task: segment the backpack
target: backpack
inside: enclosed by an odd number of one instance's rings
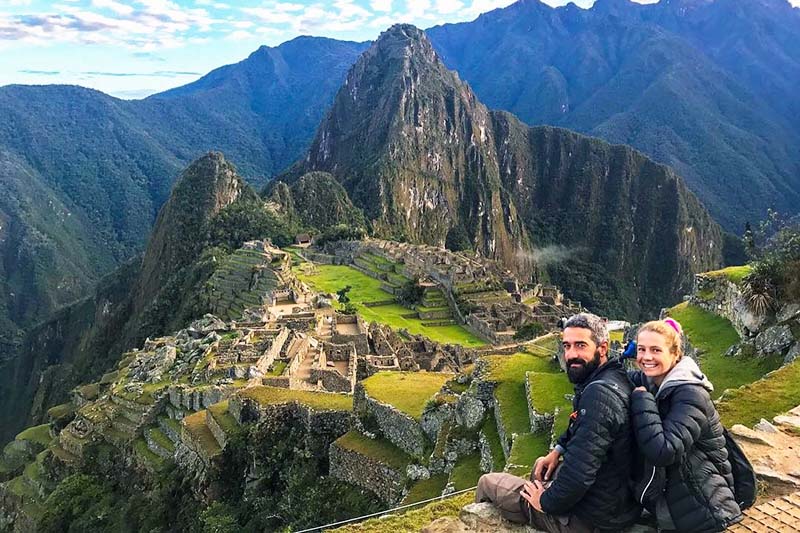
[[[735,498],[739,506],[742,511],[749,508],[755,503],[757,490],[757,480],[753,467],[740,447],[731,436],[726,428],[723,428],[723,433],[725,438],[728,455],[728,460],[731,466],[734,483],[733,490]]]

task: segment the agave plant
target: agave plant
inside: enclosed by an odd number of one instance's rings
[[[777,295],[776,271],[769,263],[759,263],[754,267],[753,271],[742,280],[742,294],[749,309],[756,315],[763,316],[773,309],[776,303]]]

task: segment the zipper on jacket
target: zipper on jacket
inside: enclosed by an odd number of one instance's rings
[[[656,465],[655,467],[654,465],[652,474],[650,479],[646,485],[641,495],[640,501],[640,505],[643,505],[643,501],[646,493],[653,481],[656,473]]]

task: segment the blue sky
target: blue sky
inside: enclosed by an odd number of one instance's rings
[[[241,60],[262,44],[274,46],[299,35],[314,35],[361,41],[373,39],[384,29],[396,22],[408,22],[424,28],[442,23],[472,20],[481,13],[511,4],[512,0],[138,0],[0,0],[0,86],[12,83],[35,84],[66,83],[91,87],[122,98],[138,98],[192,81],[216,67]],[[594,0],[573,0],[582,7],[589,7]],[[543,0],[552,5],[565,5],[568,0]],[[789,0],[799,6],[800,0]],[[657,0],[636,0],[645,3]]]

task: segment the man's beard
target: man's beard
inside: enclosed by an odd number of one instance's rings
[[[593,359],[587,363],[586,361],[578,358],[574,358],[567,361],[567,373],[569,381],[574,384],[578,384],[583,383],[590,374],[600,366],[600,351],[596,349]],[[581,365],[577,367],[572,367],[572,363]]]

